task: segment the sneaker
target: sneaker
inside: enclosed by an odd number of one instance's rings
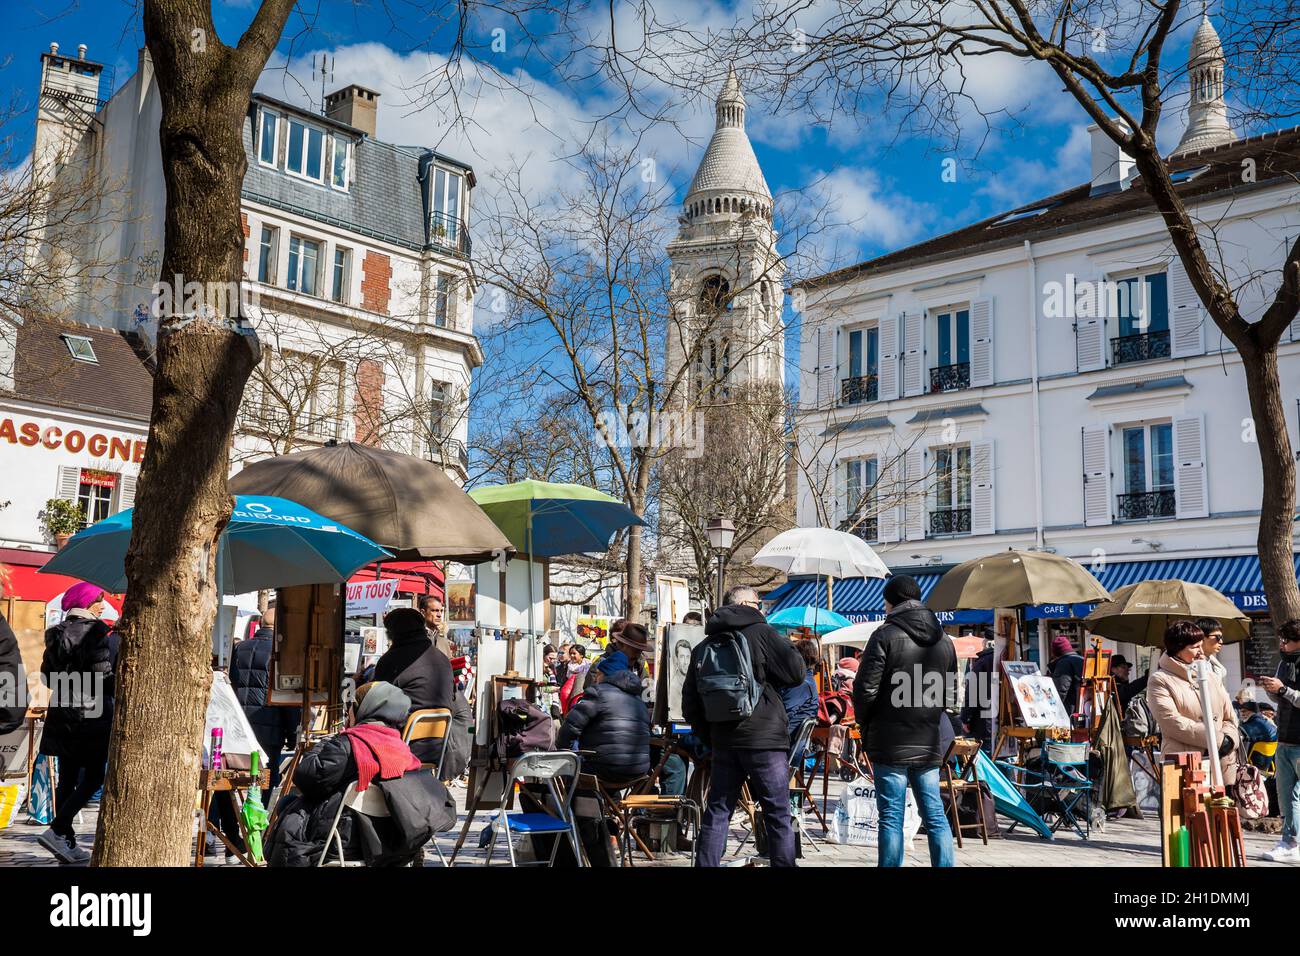
[[[1280,842],[1272,849],[1263,853],[1262,858],[1268,861],[1286,863],[1300,863],[1300,845]]]
[[[70,864],[86,863],[90,858],[90,854],[78,846],[75,835],[64,836],[56,833],[52,829],[48,829],[37,838],[37,843],[53,854],[61,863]]]

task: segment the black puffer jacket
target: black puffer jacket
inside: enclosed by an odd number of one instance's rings
[[[0,735],[8,734],[22,725],[25,717],[27,686],[20,651],[15,634],[4,616],[0,613]],[[3,697],[11,693],[18,693],[18,698],[9,703]]]
[[[583,770],[605,779],[626,780],[649,773],[650,716],[648,707],[641,697],[643,683],[633,671],[621,670],[595,684],[589,684],[583,696],[571,709],[560,730],[556,745],[561,750],[568,749],[576,739],[581,749],[595,752],[595,756],[584,760]]]
[[[706,639],[694,648],[683,687],[682,698],[683,713],[696,735],[712,747],[726,749],[777,749],[785,751],[790,747],[788,720],[779,691],[803,683],[805,676],[804,661],[792,643],[769,626],[761,612],[746,605],[727,605],[718,609],[705,625]],[[703,703],[695,682],[702,650],[708,643],[708,638],[729,631],[740,631],[748,640],[758,679],[763,683],[762,695],[752,714],[743,721],[711,724],[705,720]]]
[[[71,616],[46,631],[46,647],[41,668],[42,676],[54,695],[62,695],[62,700],[51,699],[40,747],[40,753],[82,762],[100,759],[107,750],[114,709],[114,675],[119,639],[102,620],[89,617]],[[77,675],[71,684],[82,689],[82,701],[70,700],[58,675]]]
[[[263,747],[274,760],[283,748],[291,748],[297,732],[301,708],[293,707],[269,706],[267,702],[273,641],[273,631],[269,628],[258,628],[252,639],[239,642],[233,651],[230,669],[230,681],[237,698],[244,710],[252,729]]]
[[[1068,713],[1073,714],[1077,712],[1079,707],[1079,694],[1083,683],[1084,661],[1079,653],[1069,653],[1056,658],[1049,667],[1049,673]]]
[[[422,626],[402,633],[390,634],[391,644],[388,650],[376,663],[373,676],[373,681],[385,681],[400,688],[411,700],[411,711],[430,708],[454,709],[454,687],[450,660],[432,644],[425,630]],[[415,742],[412,747],[413,752],[424,762],[436,762],[442,750],[442,740],[429,739]]]
[[[434,833],[451,829],[455,823],[455,806],[445,787],[429,771],[415,770],[393,780],[374,780],[371,785],[380,789],[392,815],[386,818],[365,816],[345,809],[338,823],[346,860],[365,860],[368,866],[403,866],[416,856]],[[268,861],[271,866],[316,867],[345,790],[358,778],[351,740],[341,733],[321,743],[303,756],[292,779],[296,792],[281,799],[275,828],[268,836]],[[331,849],[329,860],[338,858],[335,849]]]
[[[853,685],[853,697],[856,719],[863,729],[866,752],[873,763],[921,768],[937,767],[942,761],[939,720],[956,707],[956,651],[934,614],[919,601],[911,600],[900,603],[888,615],[885,623],[871,637],[861,659]]]

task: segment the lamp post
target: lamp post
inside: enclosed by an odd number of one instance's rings
[[[717,562],[717,588],[714,609],[721,606],[724,593],[724,577],[725,557],[732,545],[735,534],[735,527],[732,521],[720,516],[715,516],[706,523],[705,529],[710,545],[716,556]]]

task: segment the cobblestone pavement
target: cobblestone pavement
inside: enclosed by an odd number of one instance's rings
[[[1050,842],[1020,829],[983,845],[977,837],[966,836],[964,847],[956,852],[957,866],[990,867],[1042,866],[1047,867],[1159,866],[1159,820],[1149,815],[1145,820],[1122,819],[1108,822],[1086,842],[1072,833],[1061,832]],[[20,812],[11,828],[0,830],[0,867],[58,865],[51,855],[35,842],[44,827],[26,824]],[[821,830],[814,819],[809,829],[818,847],[806,847],[801,866],[875,866],[876,848],[836,846],[820,840]],[[492,815],[480,811],[455,865],[483,865],[485,853],[477,847],[478,838]],[[1274,835],[1246,832],[1245,841],[1249,866],[1286,866],[1259,860],[1260,854],[1277,842]],[[452,790],[461,811],[457,829],[437,838],[445,856],[450,858],[464,816],[465,788],[459,785]],[[724,862],[740,866],[752,860],[753,842],[747,844],[748,855],[736,856],[734,851],[744,831],[736,827]],[[97,821],[97,809],[87,808],[77,829],[87,850]],[[907,861],[907,866],[927,866],[928,858],[924,834],[913,842]],[[658,858],[653,865],[638,854],[635,865],[689,866],[685,853]],[[509,865],[504,844],[499,844],[492,865]],[[431,848],[426,853],[426,866],[441,865]],[[831,804],[833,808],[840,784],[832,782]],[[215,865],[210,856],[204,865]]]

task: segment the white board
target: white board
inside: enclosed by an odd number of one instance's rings
[[[203,756],[205,767],[210,761],[210,749],[212,732],[215,727],[221,727],[223,732],[222,752],[238,755],[251,755],[255,750],[261,754],[260,767],[269,767],[268,756],[260,746],[245,713],[236,696],[227,674],[217,670],[214,674],[206,717],[203,742]]]

